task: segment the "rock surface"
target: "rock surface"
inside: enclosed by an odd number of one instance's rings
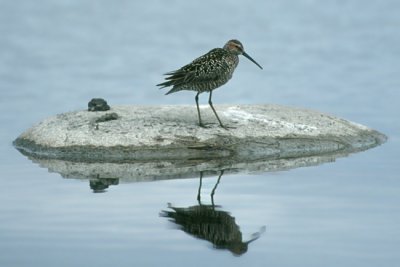
[[[72,174],[64,171],[66,167],[78,176],[92,177],[95,173],[99,177],[97,170],[106,168],[100,175],[110,177],[132,176],[136,179],[152,179],[163,175],[167,177],[196,176],[198,171],[205,171],[223,169],[257,171],[276,170],[311,165],[333,160],[337,157],[364,150],[383,143],[386,139],[384,135],[376,131],[355,123],[332,116],[309,110],[272,105],[241,105],[239,106],[216,106],[218,114],[229,129],[220,128],[209,106],[201,106],[204,121],[210,127],[204,128],[197,126],[197,112],[195,106],[116,106],[107,111],[98,112],[78,111],[65,113],[48,118],[23,133],[14,141],[14,145],[24,154],[41,163],[52,162],[61,168],[64,176],[68,177]],[[80,172],[71,170],[71,166],[79,167]],[[47,166],[50,170],[55,167]]]

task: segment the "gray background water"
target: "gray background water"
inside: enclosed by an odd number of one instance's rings
[[[400,75],[400,2],[393,0],[369,1],[356,0],[344,1],[285,0],[267,1],[81,1],[0,1],[0,193],[0,266],[145,266],[150,265],[207,266],[396,266],[400,260],[400,189],[398,152],[400,147],[399,99]],[[198,179],[189,179],[144,183],[131,183],[112,186],[103,194],[92,194],[87,181],[65,179],[34,164],[13,148],[11,143],[21,132],[48,116],[76,109],[84,109],[91,97],[104,97],[111,104],[195,104],[192,91],[166,96],[154,86],[162,80],[161,74],[179,67],[215,47],[219,47],[232,37],[242,41],[247,52],[264,67],[263,72],[243,57],[232,80],[213,94],[214,104],[248,104],[271,103],[314,109],[361,123],[385,133],[390,139],[383,146],[320,166],[259,175],[237,175],[223,177],[215,196],[216,203],[234,216],[246,240],[264,224],[267,230],[259,239],[249,245],[248,253],[236,258],[229,251],[213,249],[210,243],[196,239],[177,229],[158,213],[170,202],[177,206],[188,207],[196,204]],[[203,180],[203,201],[209,203],[209,194],[216,181],[215,177]]]

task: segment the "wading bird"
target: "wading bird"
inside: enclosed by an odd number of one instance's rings
[[[221,127],[226,128],[220,119],[212,103],[212,91],[228,82],[231,78],[233,73],[239,62],[239,55],[243,55],[255,64],[261,69],[263,68],[244,51],[242,43],[237,40],[229,40],[224,46],[223,48],[215,48],[211,50],[206,54],[196,59],[190,63],[177,70],[166,73],[167,77],[165,79],[166,81],[157,85],[161,88],[172,86],[172,89],[167,92],[166,95],[183,90],[190,90],[197,91],[195,98],[197,108],[199,124],[200,126],[205,127],[202,121],[198,102],[199,94],[205,92],[209,92],[209,98],[208,102],[218,121]]]

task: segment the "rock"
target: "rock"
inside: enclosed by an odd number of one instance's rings
[[[110,107],[104,99],[100,98],[93,98],[88,104],[88,111],[105,111],[110,110]]]
[[[111,185],[118,185],[119,181],[118,179],[114,178],[104,178],[100,179],[91,179],[89,182],[90,187],[93,191],[95,193],[102,193]]]
[[[333,161],[336,157],[367,149],[385,142],[386,136],[365,126],[329,115],[309,110],[272,105],[243,105],[239,106],[215,106],[221,119],[230,129],[226,130],[220,127],[208,106],[201,106],[204,123],[208,123],[209,129],[197,126],[197,112],[195,106],[115,106],[111,110],[102,113],[83,111],[70,112],[51,117],[24,132],[14,141],[14,145],[23,153],[43,165],[68,177],[72,174],[64,171],[67,167],[71,172],[71,166],[76,166],[75,176],[84,177],[103,177],[112,178],[131,177],[136,180],[154,179],[158,177],[171,178],[185,176],[197,176],[199,171],[215,171],[225,169],[227,173],[242,171],[256,171],[277,170],[318,164],[322,162]]]

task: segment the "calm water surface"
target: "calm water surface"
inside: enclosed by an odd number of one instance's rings
[[[0,166],[1,185],[0,190],[0,266],[7,266],[218,266],[396,266],[400,260],[400,187],[398,154],[400,147],[399,97],[400,3],[394,0],[376,1],[255,1],[248,3],[225,1],[203,1],[196,3],[185,1],[112,1],[45,1],[39,4],[34,1],[0,1]],[[104,97],[111,104],[195,104],[192,91],[165,96],[155,86],[162,78],[161,74],[179,67],[214,47],[221,46],[230,38],[239,38],[251,56],[265,68],[261,71],[249,61],[242,59],[233,79],[213,94],[214,103],[245,104],[271,103],[314,109],[364,124],[387,134],[390,140],[382,146],[319,166],[255,175],[223,175],[212,199],[220,207],[209,213],[227,217],[243,246],[265,227],[259,238],[240,250],[229,247],[217,249],[210,242],[181,230],[178,226],[163,216],[163,211],[173,211],[167,206],[186,208],[198,205],[196,198],[200,179],[184,179],[137,183],[124,183],[123,176],[117,184],[111,185],[102,193],[93,193],[88,180],[66,179],[31,162],[12,147],[12,141],[23,131],[48,116],[67,111],[86,108],[87,102],[94,97]],[[216,175],[203,179],[201,199],[204,207],[212,203],[210,195],[218,179]]]

